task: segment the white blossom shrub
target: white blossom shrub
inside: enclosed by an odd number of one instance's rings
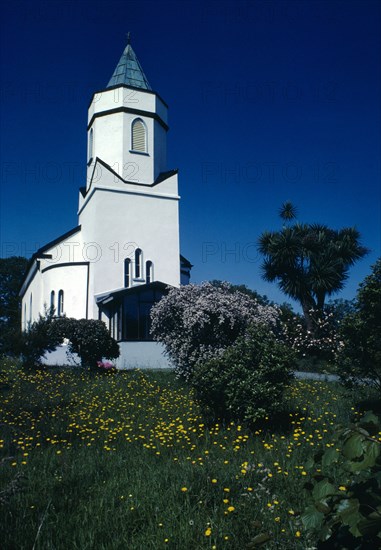
[[[302,317],[296,315],[282,322],[282,338],[289,346],[298,353],[299,357],[316,356],[323,357],[328,360],[333,360],[337,352],[342,344],[338,334],[338,322],[335,318],[334,312],[330,311],[319,312],[315,310],[311,309],[309,313],[314,323],[314,331],[309,331]]]
[[[225,349],[234,343],[239,336],[243,334],[251,324],[265,324],[270,331],[276,331],[279,320],[279,311],[274,307],[260,304],[257,300],[238,291],[232,291],[232,287],[227,283],[222,283],[217,286],[206,282],[199,285],[191,284],[177,288],[171,288],[167,296],[163,297],[151,310],[151,316],[152,322],[151,333],[155,339],[165,345],[167,355],[175,368],[176,373],[188,380],[195,365],[216,357],[221,356]]]

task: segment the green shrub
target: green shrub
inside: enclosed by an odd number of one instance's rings
[[[372,273],[360,284],[355,305],[355,311],[344,317],[341,325],[340,334],[342,341],[342,346],[337,358],[340,375],[345,383],[350,384],[357,382],[362,382],[365,378],[381,392],[381,257],[373,267]]]
[[[266,325],[253,325],[247,332],[244,337],[240,337],[233,346],[229,347],[221,357],[212,359],[195,367],[191,382],[202,405],[211,411],[217,417],[228,420],[235,419],[251,423],[273,416],[284,409],[284,391],[291,379],[291,370],[294,364],[294,353],[282,343],[278,342],[273,334]]]
[[[320,537],[318,549],[361,549],[380,548],[381,544],[381,428],[380,421],[373,413],[369,412],[357,423],[349,427],[338,427],[333,444],[324,452],[319,453],[305,466],[311,468],[315,467],[317,472],[311,483],[305,485],[310,494],[312,502],[301,516],[305,528]]]
[[[69,340],[68,344],[69,352],[78,354],[81,360],[82,366],[86,366],[92,368],[97,368],[97,362],[102,360],[102,358],[106,358],[110,359],[118,357],[120,353],[118,344],[110,335],[104,322],[99,320],[76,319],[63,317],[55,320],[55,329],[57,334]]]
[[[110,335],[104,322],[97,320],[77,319],[62,317],[58,318],[54,317],[54,310],[46,311],[45,317],[40,315],[38,321],[34,322],[21,337],[21,355],[23,365],[33,367],[41,365],[41,358],[47,352],[54,351],[66,338],[68,342],[69,353],[76,353],[80,357],[82,366],[97,368],[97,362],[105,358],[117,358],[120,352],[118,344]]]
[[[43,317],[40,313],[38,320],[34,322],[29,326],[28,330],[22,333],[20,337],[20,352],[22,364],[25,367],[33,367],[41,365],[41,358],[45,352],[50,352],[55,350],[58,345],[62,343],[63,337],[56,329],[55,325],[54,310],[52,309],[46,311]]]

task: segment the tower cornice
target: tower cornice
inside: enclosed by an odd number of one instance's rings
[[[89,108],[90,108],[95,96],[98,94],[100,94],[113,90],[120,88],[128,89],[137,91],[139,92],[157,96],[166,108],[168,109],[168,105],[167,104],[158,93],[154,91],[128,85],[124,84],[119,84],[105,88],[103,88],[99,90],[94,92],[89,103],[88,109]]]
[[[133,114],[139,116],[144,116],[155,119],[167,132],[169,129],[169,127],[162,119],[157,113],[153,113],[148,111],[126,107],[118,107],[113,109],[108,109],[93,114],[89,123],[88,122],[87,130],[89,130],[93,123],[96,118],[118,113],[128,113]]]

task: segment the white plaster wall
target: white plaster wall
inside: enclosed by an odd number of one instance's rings
[[[133,254],[134,249],[138,247],[142,249],[144,254],[156,259],[156,278],[174,285],[179,276],[179,237],[178,214],[178,200],[159,196],[140,194],[131,194],[120,192],[112,192],[97,188],[81,217],[82,222],[84,242],[90,241],[94,243],[94,248],[88,249],[94,253],[86,257],[95,267],[105,262],[110,273],[105,275],[105,280],[112,280],[110,261],[114,264],[120,260]],[[86,220],[90,218],[90,222],[94,215],[98,224],[87,225]],[[173,265],[169,265],[175,259],[177,274],[173,275]],[[98,256],[94,257],[97,250]],[[162,278],[165,272],[166,277]]]
[[[81,366],[81,361],[78,355],[76,354],[67,353],[69,347],[65,344],[57,347],[55,351],[45,353],[41,359],[41,363],[48,366]]]
[[[124,135],[124,113],[115,113],[104,116],[95,119],[92,126],[93,132],[93,159],[98,157],[111,166],[118,174],[122,175],[123,165],[123,150],[125,146]],[[93,174],[94,166],[94,160],[87,169],[87,188],[89,187],[90,181]],[[90,129],[88,132],[88,141],[89,139]],[[97,179],[100,177],[95,175]]]
[[[50,305],[50,299],[51,291],[55,290],[55,308],[57,313],[58,305],[58,296],[59,290],[63,290],[64,294],[64,306],[63,313],[68,317],[73,317],[78,319],[82,318],[86,318],[87,277],[87,265],[61,266],[57,264],[42,273],[43,283],[43,290],[44,302]]]
[[[155,342],[119,342],[120,352],[120,357],[112,361],[118,369],[131,369],[135,368],[146,369],[151,369],[172,368],[172,366],[167,358],[164,354],[164,348],[162,344]],[[80,358],[75,354],[71,354],[67,355],[67,345],[61,345],[54,351],[45,354],[42,359],[42,363],[49,366],[67,366],[80,365]]]
[[[64,292],[64,311],[67,315],[79,318],[85,317],[86,309],[87,266],[60,266],[64,263],[84,262],[86,257],[86,251],[83,246],[81,232],[79,231],[68,238],[46,250],[44,254],[50,254],[53,258],[39,259],[35,264],[39,267],[27,288],[22,300],[22,328],[25,329],[24,304],[26,304],[26,319],[29,323],[30,299],[30,294],[33,294],[32,321],[37,320],[39,314],[45,314],[45,306],[50,308],[50,291],[55,290],[55,306],[57,310],[58,292],[61,288]]]
[[[33,322],[37,320],[39,313],[44,313],[43,290],[43,283],[41,273],[40,271],[37,271],[34,276],[29,285],[22,299],[22,328],[24,331],[27,327],[29,322]],[[32,313],[30,307],[30,297],[32,294]],[[26,306],[26,319],[25,316],[25,304]]]
[[[156,94],[155,99],[155,106],[156,112],[161,119],[167,124],[168,124],[168,108],[158,96]]]
[[[84,261],[83,252],[83,245],[81,231],[79,231],[68,238],[60,242],[54,246],[46,250],[44,253],[53,256],[49,259],[41,259],[40,261],[41,271],[48,267],[62,263],[73,262],[79,262]]]
[[[123,107],[152,112],[157,112],[164,122],[167,123],[167,108],[161,100],[152,92],[121,87],[110,90],[104,90],[94,96],[88,112],[88,125],[94,114],[105,111]]]
[[[121,342],[119,344],[121,355],[115,362],[118,369],[129,369],[133,368],[150,369],[173,368],[167,357],[163,354],[165,349],[163,345],[157,342]]]
[[[143,114],[123,113],[111,113],[107,115],[95,118],[92,124],[93,134],[93,159],[98,157],[112,167],[123,179],[145,184],[151,184],[161,171],[166,170],[166,130],[156,121],[151,117]],[[167,120],[167,108],[155,94],[120,87],[113,90],[104,91],[94,97],[89,109],[88,120],[90,122],[94,114],[123,107],[144,111],[159,115],[166,124]],[[141,118],[146,125],[148,138],[147,149],[148,155],[143,155],[131,152],[131,123],[137,118]],[[94,161],[87,167],[87,189],[93,175]],[[88,129],[88,140],[89,142],[90,129]]]
[[[123,183],[119,180],[115,183],[115,176],[103,167],[101,183],[95,182],[84,201],[79,214],[79,221],[82,227],[83,247],[94,255],[84,258],[90,262],[89,309],[89,318],[97,318],[98,312],[94,296],[123,288],[124,284],[124,259],[129,256],[134,262],[135,248],[141,248],[143,252],[143,268],[147,259],[154,263],[154,279],[175,286],[180,285],[179,246],[179,232],[177,182],[177,174],[152,188]]]
[[[153,125],[154,131],[154,151],[153,182],[158,177],[160,173],[167,170],[167,139],[166,130],[155,120]]]
[[[91,241],[97,244],[99,254],[96,261],[90,261],[90,276],[89,297],[124,287],[124,259],[129,256],[132,260],[132,267],[134,271],[134,253],[136,248],[141,248],[143,253],[143,268],[146,260],[151,260],[154,265],[154,278],[174,286],[180,286],[178,206],[177,199],[158,198],[154,196],[138,195],[130,195],[123,193],[113,193],[97,189],[83,214],[82,228],[84,241]],[[89,316],[97,318],[97,308],[94,300],[89,310]],[[86,222],[87,218],[99,220],[97,224],[90,229],[91,225],[87,226]]]

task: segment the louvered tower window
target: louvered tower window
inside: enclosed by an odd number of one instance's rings
[[[132,150],[139,152],[147,152],[146,139],[146,128],[142,120],[136,119],[132,125]]]

